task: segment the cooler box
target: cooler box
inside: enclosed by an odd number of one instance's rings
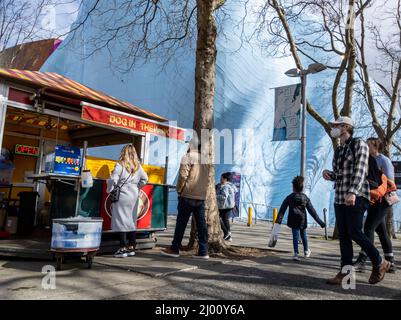
[[[51,244],[51,249],[95,249],[100,247],[103,219],[97,218],[88,218],[76,217],[78,218],[57,219],[53,219],[52,235]]]

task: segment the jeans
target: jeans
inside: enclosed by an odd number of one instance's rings
[[[178,212],[176,225],[174,234],[174,238],[172,244],[171,249],[178,252],[181,247],[182,241],[191,213],[193,213],[195,218],[197,228],[199,245],[199,255],[203,256],[208,254],[208,231],[205,216],[205,204],[203,200],[195,200],[182,197],[179,197],[178,204]]]
[[[292,230],[293,238],[293,242],[294,254],[298,255],[299,254],[298,245],[300,236],[301,236],[304,252],[307,252],[308,250],[308,243],[306,229],[297,229],[293,228]]]
[[[382,260],[379,252],[375,247],[371,240],[365,235],[362,229],[364,212],[369,208],[369,201],[362,197],[357,197],[354,206],[347,206],[344,204],[335,204],[335,212],[337,225],[339,234],[341,257],[341,269],[345,266],[353,265],[353,246],[352,241],[355,241],[369,257],[373,265],[377,267],[381,264]]]
[[[120,248],[125,248],[128,246],[133,246],[135,249],[136,241],[136,231],[132,231],[134,232],[121,232],[119,233],[120,239]]]
[[[376,231],[379,237],[381,245],[383,249],[385,256],[393,252],[392,243],[388,235],[387,230],[385,218],[386,218],[387,214],[391,213],[392,207],[390,206],[383,200],[381,203],[376,203],[369,207],[367,217],[365,222],[364,231],[365,235],[369,238],[372,243],[374,243],[374,232]]]
[[[224,237],[228,236],[228,235],[230,232],[230,225],[229,218],[232,211],[232,209],[219,209],[219,213],[220,217],[221,227],[223,231],[224,235]]]

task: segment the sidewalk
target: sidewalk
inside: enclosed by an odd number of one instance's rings
[[[136,257],[117,259],[109,255],[96,257],[92,270],[85,269],[85,263],[72,261],[65,265],[63,271],[57,272],[56,281],[57,290],[43,290],[42,285],[42,267],[50,262],[18,260],[0,260],[0,299],[239,299],[396,299],[401,299],[401,270],[396,274],[388,274],[383,282],[374,286],[367,284],[369,273],[357,275],[356,290],[344,290],[339,287],[332,287],[325,284],[325,279],[336,274],[339,261],[338,241],[325,241],[323,229],[308,229],[312,257],[298,262],[292,262],[292,240],[289,228],[283,226],[280,238],[275,249],[267,251],[267,244],[271,229],[271,223],[259,222],[251,227],[241,222],[233,224],[233,245],[245,246],[266,249],[265,257],[236,260],[212,258],[207,261],[199,261],[185,255],[177,259],[160,255],[161,248],[170,244],[175,224],[175,218],[169,218],[169,229],[165,232],[158,234],[158,247],[153,250],[138,251]],[[401,241],[397,239],[394,243],[396,257],[401,257]]]

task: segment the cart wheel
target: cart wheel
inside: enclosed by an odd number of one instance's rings
[[[56,270],[59,271],[61,270],[62,266],[62,264],[63,260],[61,256],[59,257],[57,257],[56,260]]]
[[[86,259],[86,261],[88,265],[88,269],[92,269],[93,257],[91,257],[87,256]]]

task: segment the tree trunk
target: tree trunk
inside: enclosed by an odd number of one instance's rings
[[[354,17],[355,13],[354,9],[355,5],[355,0],[349,0],[348,9],[348,14],[346,32],[346,49],[347,53],[346,56],[348,58],[346,72],[347,70],[347,78],[346,82],[343,107],[341,111],[341,116],[351,116],[352,112],[352,107],[353,93],[355,81],[356,55],[355,41],[354,34]]]
[[[198,32],[196,56],[195,85],[195,100],[194,129],[202,143],[202,152],[208,158],[209,164],[209,182],[205,204],[206,220],[208,227],[209,251],[214,252],[221,252],[225,247],[225,245],[221,228],[215,190],[214,148],[214,144],[213,137],[210,133],[214,126],[214,104],[215,82],[215,66],[217,54],[216,46],[217,30],[214,17],[214,11],[224,2],[213,0],[197,0],[197,22]],[[196,241],[194,239],[196,234],[192,228],[189,244],[193,247]],[[206,141],[204,141],[205,130],[208,132]],[[193,228],[197,227],[193,223]]]

